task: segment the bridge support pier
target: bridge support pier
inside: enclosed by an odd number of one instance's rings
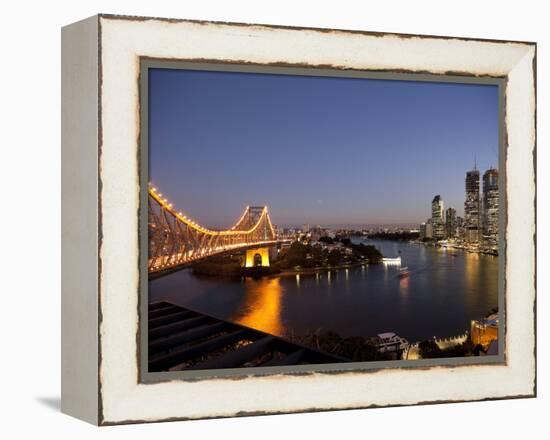
[[[262,248],[250,249],[246,251],[245,267],[255,267],[259,266],[266,267],[270,266],[269,251],[269,247],[264,247]]]

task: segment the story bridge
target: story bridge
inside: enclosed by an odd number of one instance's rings
[[[169,270],[184,267],[201,260],[212,256],[239,250],[265,248],[260,252],[265,252],[266,248],[284,240],[279,240],[270,218],[267,206],[247,206],[239,219],[231,228],[224,230],[215,230],[202,226],[175,209],[168,199],[153,186],[149,186],[148,197],[148,230],[149,238],[148,271],[150,276]],[[247,266],[249,258],[247,254]]]

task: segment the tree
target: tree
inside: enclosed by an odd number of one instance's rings
[[[278,262],[278,265],[283,268],[288,268],[298,266],[303,266],[305,262],[308,250],[308,246],[299,242],[293,242],[288,250],[285,254],[283,258]]]
[[[311,251],[313,259],[317,261],[322,259],[323,257],[323,250],[321,246],[317,245],[318,246],[313,246]]]
[[[362,256],[368,258],[369,263],[380,263],[383,257],[379,250],[375,246],[371,245],[365,245],[362,243],[360,244],[353,244],[350,246],[356,256]]]
[[[419,351],[422,358],[437,358],[441,357],[442,351],[434,340],[427,340],[419,343]]]
[[[347,238],[343,238],[340,240],[343,245],[347,247],[352,247],[352,244],[351,239],[346,237]]]
[[[335,250],[330,251],[328,255],[328,264],[334,266],[339,265],[340,262],[342,257],[340,252],[338,250],[334,249]]]

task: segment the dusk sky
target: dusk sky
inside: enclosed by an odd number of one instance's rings
[[[432,197],[440,193],[446,207],[453,207],[463,216],[465,172],[473,167],[475,156],[481,173],[491,166],[498,167],[498,90],[496,86],[421,82],[159,69],[151,69],[149,79],[149,134],[150,180],[180,211],[204,226],[223,228],[233,224],[247,205],[268,205],[273,223],[282,226],[309,224],[358,226],[373,224],[418,224],[430,216]]]

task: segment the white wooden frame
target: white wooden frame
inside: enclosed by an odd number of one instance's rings
[[[535,396],[536,390],[535,323],[535,108],[535,44],[526,43],[310,29],[109,16],[97,16],[65,27],[62,34],[63,114],[62,140],[63,144],[62,381],[62,411],[96,424],[108,424],[322,410]],[[143,384],[139,380],[138,314],[139,262],[138,213],[140,196],[138,148],[139,130],[139,105],[138,82],[141,57],[243,63],[287,65],[382,71],[396,71],[506,77],[506,192],[508,211],[506,233],[506,365],[449,366],[297,375],[248,376],[239,380],[220,378]]]

